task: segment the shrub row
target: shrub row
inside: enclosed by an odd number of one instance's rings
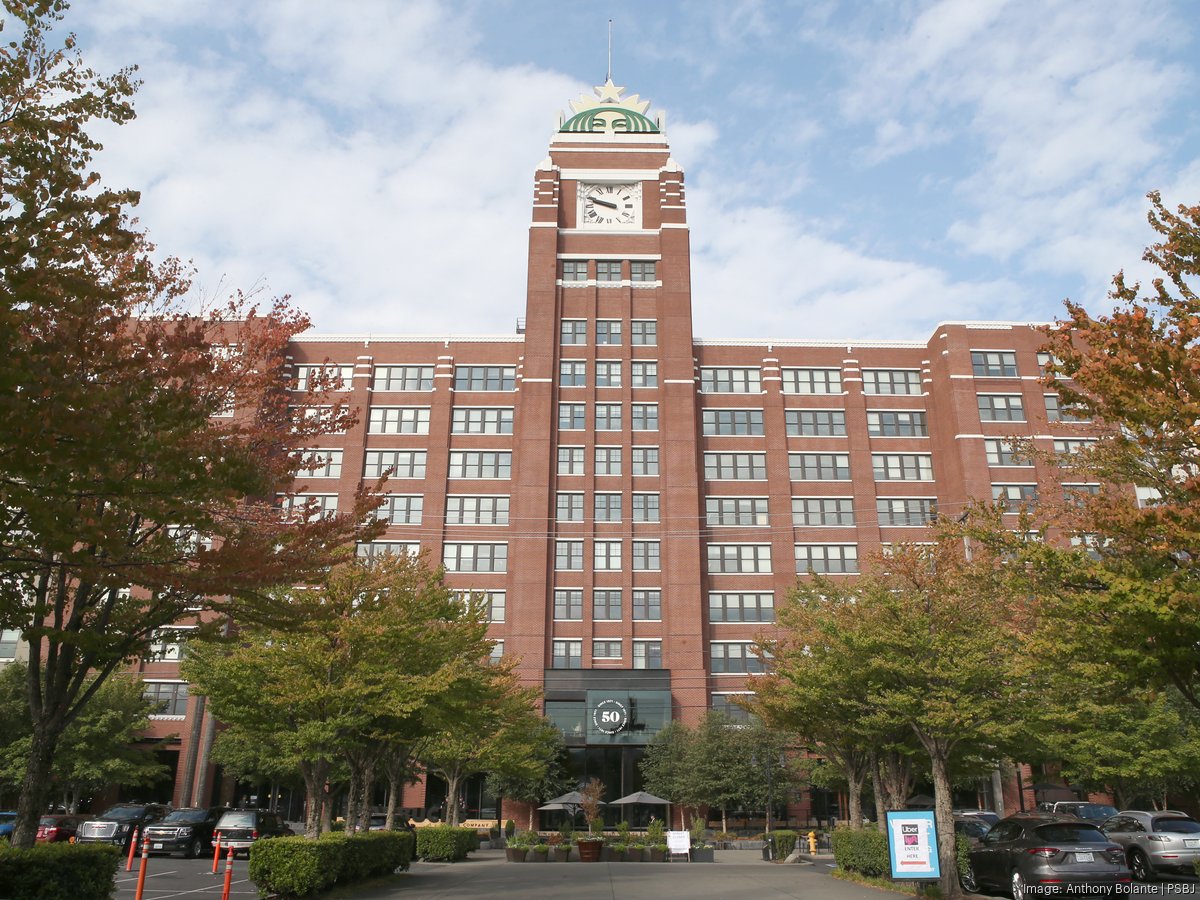
[[[15,849],[5,843],[0,848],[0,897],[28,900],[60,900],[66,896],[76,900],[107,900],[112,896],[114,880],[121,857],[119,849],[110,845],[57,843],[41,844],[27,850]]]
[[[299,836],[255,842],[250,851],[249,877],[257,885],[260,897],[278,896],[286,898],[310,896],[336,885],[346,885],[389,874],[398,869],[407,869],[413,857],[414,839],[412,833],[379,831],[355,834],[329,833],[314,841]]]
[[[784,859],[795,849],[798,838],[797,832],[786,829],[778,829],[766,835],[773,847],[773,859]]]
[[[478,834],[472,829],[441,825],[423,827],[416,830],[416,855],[420,858],[430,860],[438,859],[457,860],[464,859],[471,850],[478,849]]]
[[[869,876],[885,876],[891,873],[886,835],[874,828],[856,829],[842,827],[836,829],[832,835],[832,847],[836,863],[839,868]]]

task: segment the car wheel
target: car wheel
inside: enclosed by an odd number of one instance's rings
[[[1134,849],[1130,854],[1129,862],[1130,868],[1134,878],[1139,881],[1146,882],[1154,881],[1154,872],[1145,853],[1138,849]]]
[[[204,850],[204,844],[201,838],[195,837],[189,844],[185,854],[185,858],[193,859],[201,856]]]
[[[1014,900],[1026,900],[1026,886],[1022,876],[1017,870],[1012,873],[1011,886],[1011,895]]]
[[[972,866],[968,865],[965,871],[961,872],[959,878],[961,887],[969,893],[976,893],[979,889],[977,880]]]

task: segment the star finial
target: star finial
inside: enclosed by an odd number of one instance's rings
[[[616,86],[609,77],[605,84],[600,86],[596,86],[594,89],[600,101],[606,102],[621,103],[620,94],[625,91],[625,87],[621,86]]]

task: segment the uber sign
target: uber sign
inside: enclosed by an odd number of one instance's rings
[[[629,722],[629,714],[627,705],[619,699],[611,697],[599,700],[592,709],[592,724],[595,729],[605,734],[613,735],[623,731]]]

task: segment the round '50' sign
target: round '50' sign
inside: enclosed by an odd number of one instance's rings
[[[625,704],[619,700],[611,698],[599,701],[592,711],[592,723],[598,731],[608,734],[615,734],[623,730],[628,723],[628,710]]]

